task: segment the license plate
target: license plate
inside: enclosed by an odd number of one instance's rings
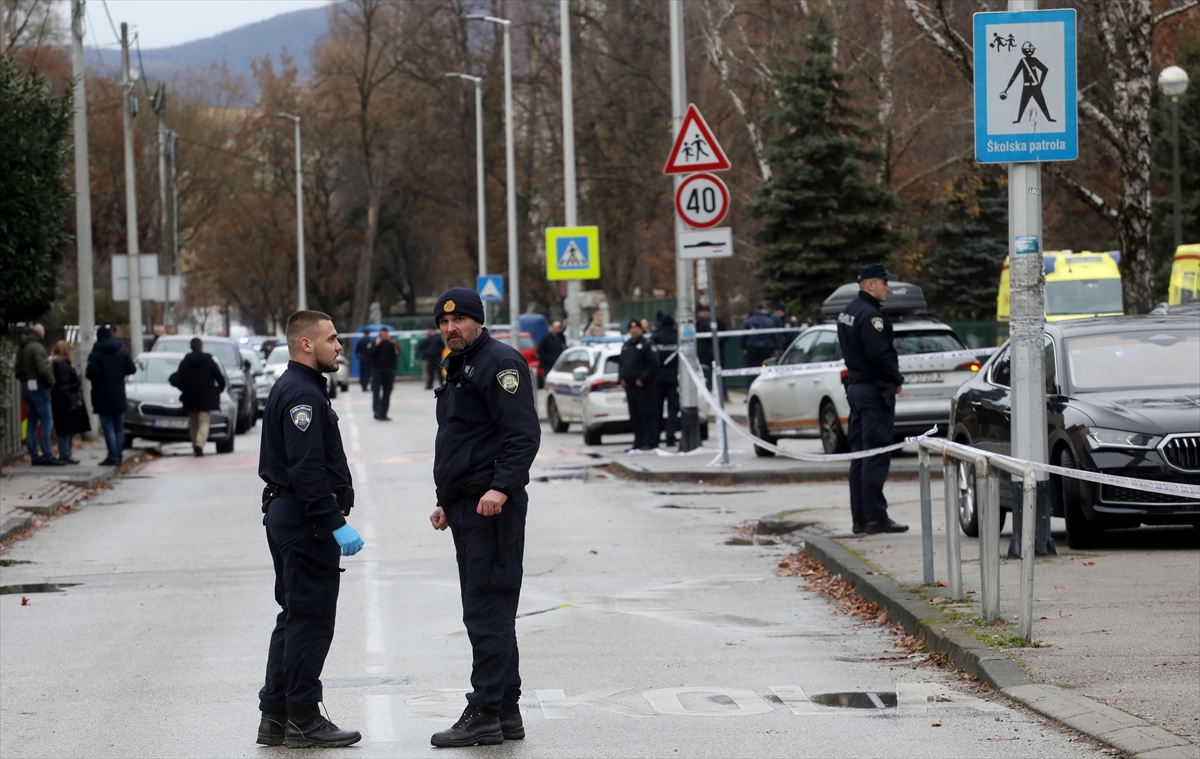
[[[915,372],[904,375],[905,379],[905,385],[913,384],[940,383],[944,381],[944,372]]]
[[[156,428],[177,429],[186,429],[189,425],[189,421],[186,419],[156,419],[152,421],[152,426]]]

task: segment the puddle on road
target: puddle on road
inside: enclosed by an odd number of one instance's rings
[[[687,506],[678,504],[669,503],[665,504],[659,504],[654,508],[667,509],[693,510],[716,511],[721,507],[713,506]]]
[[[734,490],[654,490],[650,492],[655,495],[670,496],[727,495],[761,493],[767,491],[764,489],[752,489]]]
[[[353,688],[387,686],[401,686],[409,684],[409,679],[403,676],[385,677],[347,678],[337,679],[322,679],[322,685],[327,688]]]
[[[897,707],[897,697],[895,692],[869,692],[845,692],[817,694],[810,697],[812,702],[821,706],[839,708],[877,710]]]
[[[0,595],[60,592],[65,588],[80,585],[80,583],[31,583],[28,584],[0,585]]]

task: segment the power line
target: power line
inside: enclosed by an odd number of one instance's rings
[[[140,71],[140,77],[143,85],[144,93],[148,99],[150,96],[145,69],[140,48],[140,34],[135,33],[134,43],[137,49],[139,67]]]
[[[93,47],[96,51],[102,67],[108,80],[112,81],[114,78],[108,67],[102,50],[99,44],[97,35],[93,32]],[[85,6],[85,11],[88,19],[88,23],[94,30],[94,25],[90,21],[90,10]],[[119,37],[118,42],[119,45]]]
[[[107,0],[102,0],[103,5],[112,31],[116,40],[120,43],[121,39],[121,35],[117,31],[116,26],[113,21],[107,5]]]

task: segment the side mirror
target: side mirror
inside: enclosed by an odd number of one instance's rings
[[[572,375],[574,380],[582,382],[586,380],[588,375],[587,369],[583,367],[578,367],[573,370]]]

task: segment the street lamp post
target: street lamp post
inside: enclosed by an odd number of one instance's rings
[[[1162,92],[1171,98],[1172,112],[1173,189],[1174,217],[1174,235],[1176,248],[1182,245],[1181,196],[1180,166],[1178,128],[1178,97],[1186,92],[1189,81],[1188,75],[1182,68],[1173,65],[1163,69],[1158,78],[1158,83]]]
[[[519,348],[520,326],[520,278],[517,241],[516,195],[515,182],[515,157],[513,123],[511,37],[511,21],[482,14],[471,14],[460,17],[466,20],[483,21],[500,25],[503,31],[505,98],[506,175],[508,246],[510,333],[510,342],[514,348]]]
[[[307,310],[306,283],[306,271],[304,241],[303,201],[301,145],[301,121],[300,117],[285,113],[278,113],[274,116],[292,120],[295,125],[295,159],[296,193],[297,241],[298,279],[298,310]]]
[[[562,128],[565,226],[574,228],[577,224],[577,194],[575,152],[571,49],[569,0],[560,0],[560,35],[562,90]],[[573,279],[567,282],[566,312],[568,337],[572,343],[581,338],[583,329],[580,305],[581,281]]]
[[[464,73],[445,73],[443,77],[462,79],[473,83],[475,92],[476,160],[477,199],[478,257],[478,273],[481,278],[488,274],[486,239],[486,218],[482,106],[482,78]]]

